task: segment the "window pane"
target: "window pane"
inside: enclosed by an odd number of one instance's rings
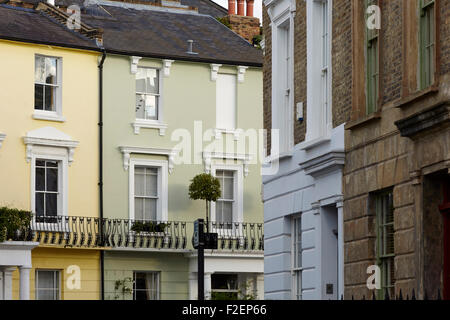
[[[39,216],[43,216],[44,214],[44,193],[36,193],[35,196],[35,210],[37,215]]]
[[[145,115],[145,119],[156,119],[157,99],[157,97],[150,95],[146,95],[145,98],[144,107]]]
[[[55,300],[59,299],[59,273],[56,271],[44,271],[40,270],[36,272],[37,282],[36,295],[37,300]]]
[[[45,169],[43,168],[36,168],[35,187],[36,191],[45,191]]]
[[[139,119],[145,119],[145,107],[144,109],[145,103],[145,95],[141,94],[136,94],[136,118]]]
[[[158,196],[157,185],[157,176],[154,171],[150,168],[148,168],[146,172],[147,172],[146,177],[145,175],[146,183],[146,196]]]
[[[144,196],[145,194],[145,175],[140,169],[136,168],[135,175],[135,196]]]
[[[143,210],[144,206],[144,199],[140,198],[135,198],[135,219],[138,220],[144,220]]]
[[[219,223],[223,221],[223,217],[222,213],[223,209],[223,202],[221,201],[216,201],[216,222],[220,222]]]
[[[159,300],[159,277],[158,273],[154,272],[134,272],[134,300]]]
[[[146,87],[145,83],[146,79],[146,73],[144,68],[138,68],[136,75],[136,92],[145,93]]]
[[[44,57],[39,56],[35,56],[35,82],[42,83],[46,82],[45,81],[45,62]]]
[[[234,180],[233,178],[225,178],[224,180],[222,193],[224,199],[234,199],[234,193],[233,195],[234,186],[233,188]]]
[[[223,213],[222,222],[227,223],[231,223],[232,221],[232,202],[223,202]]]
[[[57,194],[55,193],[46,193],[45,196],[45,207],[46,205],[45,211],[45,215],[48,216],[56,216],[57,214]]]
[[[156,209],[157,200],[155,199],[145,199],[145,203],[144,201],[145,207],[145,214],[144,219],[149,220],[157,220]]]
[[[39,110],[43,110],[44,108],[44,86],[40,84],[35,84],[35,109]]]
[[[53,191],[57,192],[58,190],[58,169],[56,168],[47,168],[47,191]]]
[[[56,95],[56,88],[52,86],[44,86],[44,97],[45,95],[44,104],[44,110],[50,111],[54,111],[55,110],[54,105],[55,107]]]
[[[147,76],[146,83],[146,92],[149,93],[158,94],[159,92],[159,85],[158,74],[160,73],[157,71],[159,70],[147,68],[149,69],[146,69],[146,78]]]
[[[45,68],[46,74],[45,73],[46,80],[45,78],[47,84],[57,84],[57,80],[56,77],[57,73],[56,58],[52,58],[46,57],[48,58],[45,58]]]

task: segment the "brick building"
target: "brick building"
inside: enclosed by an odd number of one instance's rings
[[[413,289],[418,297],[436,298],[439,290],[446,298],[450,298],[450,244],[449,204],[450,166],[450,2],[445,0],[389,1],[353,1],[351,13],[352,19],[352,67],[351,121],[347,123],[345,139],[346,161],[344,174],[345,298],[353,296],[358,299],[371,295],[366,286],[368,265],[378,264],[381,269],[381,288],[378,292],[379,299],[387,293],[392,297],[402,290],[403,296],[411,295]],[[369,29],[365,19],[373,16],[371,9],[365,14],[366,8],[377,4],[381,10],[380,29]]]
[[[263,17],[265,41],[264,86],[264,125],[268,130],[267,147],[270,161],[278,160],[278,173],[263,178],[265,213],[265,282],[266,298],[335,299],[327,293],[331,283],[325,266],[337,261],[339,298],[343,293],[346,299],[376,296],[380,298],[402,294],[422,298],[450,297],[450,45],[450,2],[442,0],[372,0],[294,1],[266,0]],[[317,7],[324,9],[325,3],[332,7],[328,22],[331,26],[329,48],[331,69],[323,59],[324,19]],[[334,223],[337,214],[338,254],[328,252],[324,236],[328,222]],[[373,292],[367,288],[368,266],[379,265],[381,289]],[[317,81],[320,66],[321,77],[330,76],[328,114],[323,107],[323,85]],[[291,31],[291,55],[283,55],[282,29]],[[340,146],[345,152],[345,166],[341,169]],[[331,139],[321,127],[321,120],[331,133]],[[341,189],[335,180],[342,172]],[[284,60],[291,64],[283,74]],[[325,132],[318,140],[310,138]],[[269,129],[280,129],[279,136]],[[290,15],[289,25],[282,19]],[[285,86],[284,78],[293,81]],[[331,205],[326,199],[335,199]]]

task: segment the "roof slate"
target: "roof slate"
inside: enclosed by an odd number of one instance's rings
[[[86,49],[99,51],[94,41],[68,29],[45,15],[34,10],[8,6],[0,3],[0,38],[4,39],[55,45],[60,46]]]
[[[103,29],[103,45],[107,52],[120,54],[172,59],[236,65],[262,66],[262,51],[254,47],[241,37],[219,22],[212,16],[184,10],[139,10],[135,8],[120,7],[120,6],[106,4],[90,6],[82,9],[81,21],[89,26]],[[59,24],[43,14],[35,11],[21,8],[0,5],[0,38],[9,38],[26,41],[59,44],[64,46],[83,47],[97,49],[95,42]],[[188,45],[187,40],[193,40],[193,54],[187,53]],[[210,1],[208,0],[182,0],[182,3],[186,1]],[[77,3],[82,4],[82,0],[71,0]],[[61,5],[69,0],[60,0]],[[26,0],[36,4],[37,0]]]

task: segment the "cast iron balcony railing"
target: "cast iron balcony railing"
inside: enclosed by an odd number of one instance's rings
[[[146,249],[193,250],[194,222],[176,221],[144,221],[125,219],[102,219],[91,217],[61,216],[44,217],[32,215],[29,229],[18,230],[14,240],[36,241],[44,245],[52,245],[68,247],[115,248],[131,249],[136,248]],[[252,252],[264,250],[264,232],[262,223],[222,223],[210,222],[208,228],[205,224],[205,231],[218,233],[218,251]]]

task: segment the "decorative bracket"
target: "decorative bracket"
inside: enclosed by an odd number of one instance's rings
[[[77,141],[72,141],[50,140],[38,138],[28,137],[24,137],[24,142],[26,145],[26,162],[30,162],[32,158],[33,150],[34,146],[38,145],[42,146],[51,147],[61,147],[67,149],[68,159],[68,164],[69,166],[73,163],[75,147],[79,144]]]
[[[238,74],[238,81],[239,83],[243,83],[244,81],[244,75],[246,71],[246,69],[249,67],[245,66],[237,66]]]
[[[410,177],[412,185],[419,185],[421,182],[421,170],[410,171]]]
[[[139,60],[143,57],[136,56],[132,56],[130,57],[131,63],[131,72],[132,74],[136,74],[137,72],[137,68]]]
[[[168,170],[170,175],[173,172],[175,155],[178,154],[178,150],[172,149],[155,148],[139,147],[128,147],[122,146],[118,148],[123,154],[123,164],[124,170],[128,170],[130,163],[130,155],[134,153],[134,154],[157,155],[163,155],[168,157]]]
[[[219,70],[219,68],[223,65],[219,64],[210,64],[211,68],[211,81],[216,81],[217,79],[217,74]]]
[[[165,77],[168,77],[170,74],[170,69],[172,64],[175,60],[164,59],[163,62],[163,72]]]
[[[0,149],[1,147],[3,142],[6,137],[6,134],[2,133],[0,133]]]

